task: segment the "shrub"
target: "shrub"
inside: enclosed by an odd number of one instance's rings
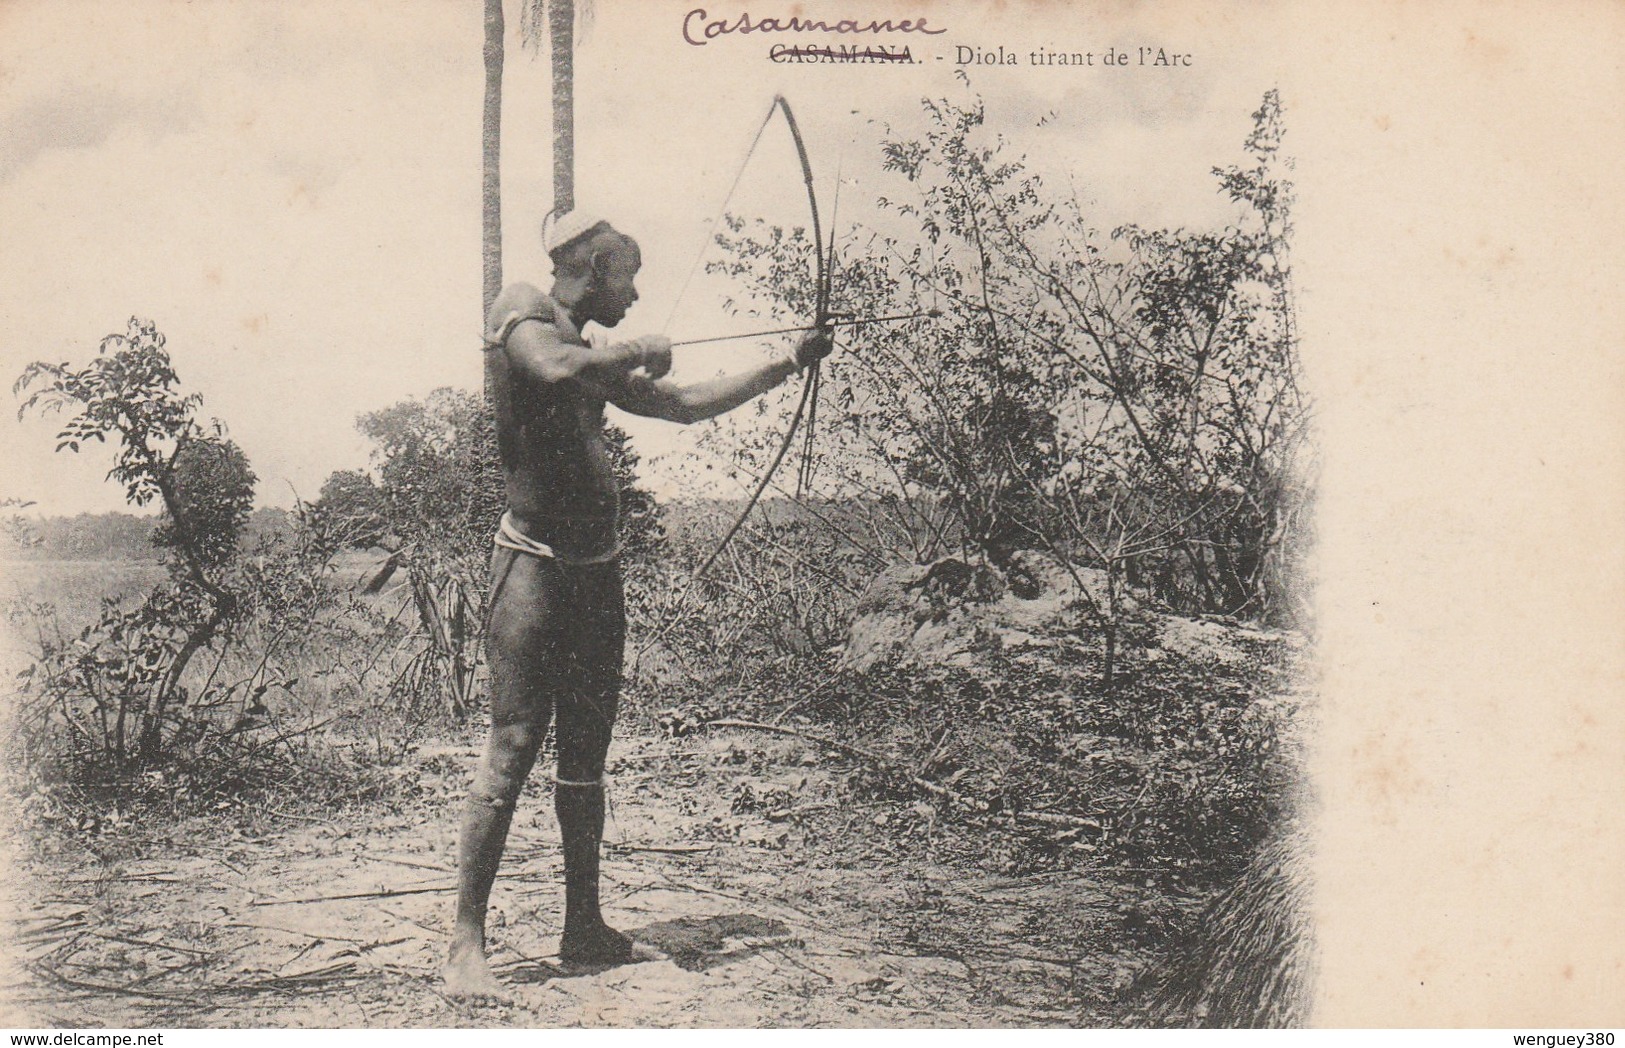
[[[140,506],[158,500],[163,516],[151,535],[169,576],[138,599],[103,598],[96,619],[70,637],[41,622],[35,659],[23,673],[17,727],[23,766],[37,785],[101,791],[128,798],[159,785],[173,799],[177,778],[193,793],[215,793],[266,769],[277,747],[304,730],[279,723],[272,698],[292,691],[298,679],[284,672],[279,658],[312,630],[335,597],[325,581],[336,544],[321,530],[302,526],[292,538],[276,538],[245,557],[239,541],[252,504],[254,476],[243,452],[225,436],[223,425],[199,419],[200,396],[182,393],[162,336],[151,323],[132,318],[125,334],[108,335],[87,365],[35,362],[19,378],[15,391],[27,394],[21,409],[67,413],[57,449],[77,452],[88,440],[113,444],[114,463],[108,477],[123,484],[128,502]]]

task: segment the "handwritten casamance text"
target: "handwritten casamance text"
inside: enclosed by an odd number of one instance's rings
[[[929,28],[925,18],[890,20],[841,19],[833,21],[795,16],[786,18],[766,17],[754,20],[747,11],[735,17],[724,16],[713,19],[705,9],[697,8],[686,13],[682,25],[682,34],[685,41],[693,46],[706,46],[712,39],[729,34],[781,33],[885,34],[890,33],[919,33],[937,35],[947,32],[946,28]]]

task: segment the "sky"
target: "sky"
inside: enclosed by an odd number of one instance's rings
[[[446,385],[479,388],[481,5],[440,0],[396,4],[13,1],[0,9],[0,371],[11,380],[33,359],[82,362],[133,314],[158,323],[182,379],[245,449],[258,475],[261,505],[314,497],[331,470],[364,466],[369,450],[354,428],[355,416]],[[1069,181],[1107,223],[1212,225],[1230,214],[1208,169],[1237,158],[1252,110],[1275,79],[1244,33],[1138,18],[1110,29],[1052,8],[864,5],[868,17],[925,17],[946,34],[906,38],[922,62],[913,66],[796,66],[767,61],[767,38],[732,34],[696,48],[680,35],[687,3],[599,0],[577,49],[577,199],[643,242],[642,300],[615,335],[660,331],[685,339],[741,329],[719,310],[724,288],[701,276],[672,307],[774,93],[787,95],[806,134],[827,223],[840,173],[840,225],[865,221],[877,196],[902,189],[877,169],[880,137],[917,128],[922,96],[984,97],[994,126],[1042,170]],[[552,204],[548,57],[521,46],[517,5],[509,4],[504,104],[503,187],[506,279],[548,283],[537,227]],[[120,508],[104,454],[54,455],[54,419],[14,422],[11,411],[0,429],[6,467],[0,497],[32,499],[39,514]],[[807,208],[792,145],[777,120],[743,170],[729,210],[785,224],[805,224]],[[1171,71],[959,66],[959,49],[1129,49],[1143,42],[1196,53],[1194,66]],[[663,423],[620,418],[649,462],[648,481],[665,495],[690,484],[668,455],[692,436]],[[677,379],[750,365],[766,350],[748,341],[680,354]],[[807,4],[808,14],[841,18],[839,4]]]

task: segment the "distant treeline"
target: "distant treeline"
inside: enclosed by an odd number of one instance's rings
[[[159,553],[152,543],[152,534],[160,518],[154,515],[138,515],[120,512],[36,518],[15,517],[0,532],[0,557],[12,560],[158,561]],[[290,514],[285,509],[261,508],[251,514],[245,529],[244,544],[250,547],[260,539],[289,527]]]
[[[159,516],[110,512],[36,518],[13,516],[0,531],[0,559],[155,562],[160,558],[151,540]],[[703,544],[723,532],[743,507],[744,499],[704,498],[660,503],[658,508],[669,532]],[[813,500],[806,507],[783,498],[766,498],[758,506],[753,519],[781,526],[796,520],[818,520],[862,534],[864,530],[852,504]],[[294,525],[289,510],[262,507],[251,514],[244,531],[243,542],[245,549]]]
[[[35,518],[15,516],[0,531],[0,559],[156,562],[160,556],[150,540],[160,517],[119,512]],[[723,527],[744,504],[740,499],[703,499],[687,502],[661,504],[662,513],[677,531]],[[292,525],[291,513],[284,509],[260,508],[251,513],[244,532],[243,543],[246,548]],[[779,524],[806,512],[782,499],[766,499],[758,511]]]

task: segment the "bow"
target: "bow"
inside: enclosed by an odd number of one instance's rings
[[[811,164],[803,136],[789,103],[782,95],[776,95],[746,154],[747,164],[775,112],[782,113],[793,140],[801,167],[811,215],[812,235],[816,266],[815,328],[828,324],[831,275],[823,244],[822,229]],[[789,450],[803,419],[814,415],[821,376],[820,362],[814,361],[807,369],[800,399],[774,456],[760,477],[743,510],[693,576],[696,580],[707,572],[748,519]],[[798,495],[808,479],[807,462],[811,452],[810,443],[804,450],[803,470],[798,481]],[[737,175],[722,206],[724,211],[739,183]],[[697,259],[689,277],[699,265]]]

